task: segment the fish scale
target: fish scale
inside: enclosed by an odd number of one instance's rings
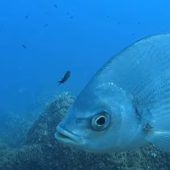
[[[166,71],[167,68],[170,67],[170,47],[168,46],[168,42],[170,45],[170,34],[162,34],[160,35],[156,35],[150,38],[150,36],[144,40],[139,41],[135,46],[135,51],[134,48],[134,44],[119,53],[115,56],[97,73],[89,84],[95,87],[95,81],[99,82],[100,81],[102,82],[111,81],[117,85],[118,85],[124,89],[128,92],[138,96],[139,100],[141,95],[141,99],[142,98],[140,102],[146,102],[149,108],[149,103],[154,100],[151,98],[156,98],[156,101],[159,102],[161,98],[161,101],[164,102],[164,96],[163,98],[164,93],[168,94],[166,90],[168,88],[170,83],[170,79],[167,79],[169,83],[165,82],[167,88],[161,88],[164,84],[163,80],[166,76],[170,78],[170,71]],[[152,95],[149,95],[151,89],[155,88]],[[162,75],[163,74],[162,78],[154,80],[153,79]],[[168,51],[161,55],[162,51]],[[153,83],[157,81],[157,85],[155,87],[155,83]],[[143,90],[145,86],[147,90]],[[159,94],[157,88],[159,88]],[[167,73],[164,75],[165,71]],[[130,49],[133,48],[133,50]],[[109,77],[106,76],[109,75]],[[152,97],[150,98],[147,97]],[[170,102],[170,97],[169,100]]]

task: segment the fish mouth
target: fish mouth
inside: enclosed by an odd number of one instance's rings
[[[57,129],[57,130],[54,136],[55,136],[56,139],[61,142],[65,144],[73,146],[71,145],[83,145],[84,143],[84,141],[82,137],[78,136],[77,135],[70,132],[71,131],[66,130],[60,126],[58,125],[56,129]]]

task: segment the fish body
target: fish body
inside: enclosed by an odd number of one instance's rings
[[[55,3],[54,6],[55,8],[59,8],[58,7]]]
[[[130,45],[115,55],[106,63],[100,68],[80,93],[73,104],[72,104],[63,120],[59,124],[56,129],[55,138],[59,141],[68,146],[74,147],[81,150],[92,152],[99,152],[104,153],[125,151],[135,149],[148,144],[151,143],[164,150],[170,151],[170,33],[165,34],[159,34],[146,37]]]
[[[22,46],[25,50],[27,48],[26,45],[22,45]]]
[[[59,82],[58,80],[58,85],[62,84],[60,83],[65,83],[70,76],[70,71],[67,71],[64,76]]]

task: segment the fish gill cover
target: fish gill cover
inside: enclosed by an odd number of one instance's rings
[[[81,170],[102,170],[106,169],[125,170],[144,170],[148,169],[157,170],[169,170],[170,164],[169,165],[170,155],[151,145],[141,148],[131,152],[113,153],[112,155],[104,154],[92,154],[77,150],[60,144],[54,137],[56,127],[63,117],[74,100],[81,90],[96,71],[113,55],[128,45],[141,38],[146,36],[170,31],[170,25],[168,19],[170,15],[169,9],[170,1],[137,1],[133,0],[127,1],[122,0],[118,1],[104,0],[106,1],[70,1],[66,0],[60,1],[42,1],[38,0],[20,1],[7,0],[5,1],[0,1],[0,79],[1,77],[0,89],[0,170],[45,170],[49,169],[70,170],[76,169]],[[67,70],[71,70],[71,77],[63,85],[58,87],[57,83],[62,77]]]

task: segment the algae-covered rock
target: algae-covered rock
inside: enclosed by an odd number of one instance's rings
[[[11,150],[6,146],[1,145],[3,149],[0,149],[0,170],[105,170],[103,169],[112,170],[168,170],[170,166],[170,155],[152,146],[147,146],[136,150],[131,152],[115,153],[111,155],[105,154],[96,154],[88,153],[64,146],[57,141],[54,137],[55,130],[57,125],[65,115],[69,107],[74,101],[74,97],[68,93],[64,93],[57,97],[43,112],[34,123],[32,127],[28,130],[27,138],[24,146],[17,150]],[[8,154],[3,154],[5,149],[5,151]]]
[[[15,158],[15,150],[11,150],[8,146],[0,141],[0,170],[8,170],[8,169],[10,170],[12,166],[11,163],[12,161],[13,163],[13,158]]]
[[[54,132],[55,134],[57,124],[58,124],[66,113],[69,107],[73,102],[75,98],[68,93],[66,92],[61,95],[58,96],[56,100],[51,103],[44,111],[35,122],[33,126],[30,129],[28,133],[26,143],[29,144],[42,143],[48,144],[53,144],[57,141],[54,138]]]

